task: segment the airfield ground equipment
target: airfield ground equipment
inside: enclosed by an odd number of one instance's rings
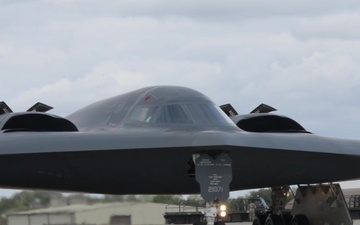
[[[348,206],[350,214],[352,219],[360,219],[360,195],[356,194],[352,194],[354,195],[344,196],[348,198]]]
[[[352,225],[353,223],[343,194],[339,184],[331,184],[306,185],[302,186],[298,185],[296,193],[294,197],[295,199],[291,214],[285,214],[286,197],[291,193],[289,186],[279,187],[272,189],[272,196],[273,204],[269,211],[263,214],[259,214],[252,224],[255,225]]]
[[[249,205],[250,203],[254,203],[256,207],[255,211],[255,215],[262,214],[268,211],[269,208],[267,204],[263,198],[259,197],[255,198],[251,198],[233,199],[233,200],[229,202],[229,208],[227,216],[225,219],[228,222],[238,222],[249,221],[250,219],[249,214],[250,208],[249,210]]]
[[[225,218],[227,218],[227,205],[218,203],[210,205],[207,203],[195,207],[191,206],[184,205],[181,203],[178,205],[171,204],[166,207],[164,215],[165,220],[167,224],[183,224],[206,225],[212,224],[219,225],[223,225],[225,222]]]
[[[260,197],[256,198],[250,198],[238,199],[231,201],[226,204],[220,204],[205,208],[205,204],[199,203],[195,206],[187,206],[184,202],[180,202],[178,205],[174,204],[170,204],[166,207],[164,215],[167,224],[188,224],[201,225],[206,224],[206,222],[210,220],[214,220],[214,224],[219,225],[225,223],[240,222],[249,221],[249,209],[248,205],[253,202],[256,206],[256,214],[260,214],[266,212],[269,208],[263,198]]]

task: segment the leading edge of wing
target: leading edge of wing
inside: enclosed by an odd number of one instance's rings
[[[35,132],[23,132],[0,135],[0,155],[13,154],[39,153],[58,152],[88,151],[111,150],[147,149],[176,148],[183,147],[195,148],[202,147],[205,151],[215,149],[219,150],[230,147],[236,151],[246,148],[253,148],[295,151],[311,152],[352,155],[360,156],[360,141],[334,138],[330,138],[304,133],[255,133],[240,131],[229,131],[213,130],[201,131],[161,130],[157,129],[153,130],[141,130],[137,129],[133,130],[130,129],[125,131],[111,132],[76,133],[72,132],[51,132],[47,133]]]
[[[3,169],[0,173],[0,186],[5,187],[35,189],[42,189],[110,194],[187,194],[199,192],[199,184],[192,178],[188,176],[188,163],[193,153],[226,151],[233,162],[233,180],[230,186],[231,190],[236,190],[306,183],[314,183],[346,180],[359,178],[360,160],[359,154],[353,152],[360,147],[359,141],[349,141],[337,139],[323,138],[308,134],[256,134],[244,132],[206,131],[197,132],[163,131],[136,131],[101,133],[11,133],[0,136],[0,161]]]

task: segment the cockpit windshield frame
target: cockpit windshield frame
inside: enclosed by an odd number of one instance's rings
[[[142,123],[148,126],[168,126],[175,125],[198,126],[235,126],[235,124],[223,113],[219,107],[214,104],[210,102],[182,102],[180,103],[170,103],[158,105],[150,104],[140,104],[136,106],[128,116],[126,123]]]

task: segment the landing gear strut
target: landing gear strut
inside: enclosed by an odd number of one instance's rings
[[[285,209],[286,201],[286,200],[289,195],[290,186],[284,186],[282,187],[276,187],[272,188],[272,201],[273,203],[270,209],[265,214],[261,215],[257,215],[257,218],[254,220],[253,225],[290,225],[292,219],[291,215],[284,215],[283,213]]]
[[[232,179],[232,161],[226,154],[222,153],[213,157],[206,154],[197,154],[193,155],[193,157],[195,168],[195,176],[196,180],[200,185],[200,190],[202,198],[207,202],[206,207],[204,214],[205,220],[207,225],[226,225],[220,218],[226,216],[226,209],[222,209],[219,201],[225,201],[229,196],[229,185]]]
[[[221,205],[220,202],[216,201],[211,202],[213,203],[208,203],[206,204],[206,208],[204,212],[204,218],[206,222],[207,225],[225,225],[225,224],[222,219],[222,218],[226,216],[226,207],[225,205]]]

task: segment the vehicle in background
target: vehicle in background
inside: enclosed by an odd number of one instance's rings
[[[225,204],[219,204],[209,209],[212,210],[206,210],[204,202],[199,202],[197,206],[190,206],[186,205],[182,202],[176,205],[174,204],[170,204],[166,207],[164,215],[167,224],[192,224],[197,225],[206,224],[207,218],[212,215],[216,214],[214,222],[215,225],[219,225],[223,224],[227,222],[236,222],[249,221],[249,204],[253,202],[256,206],[256,214],[262,213],[269,209],[264,199],[260,197],[257,198],[235,199]]]

